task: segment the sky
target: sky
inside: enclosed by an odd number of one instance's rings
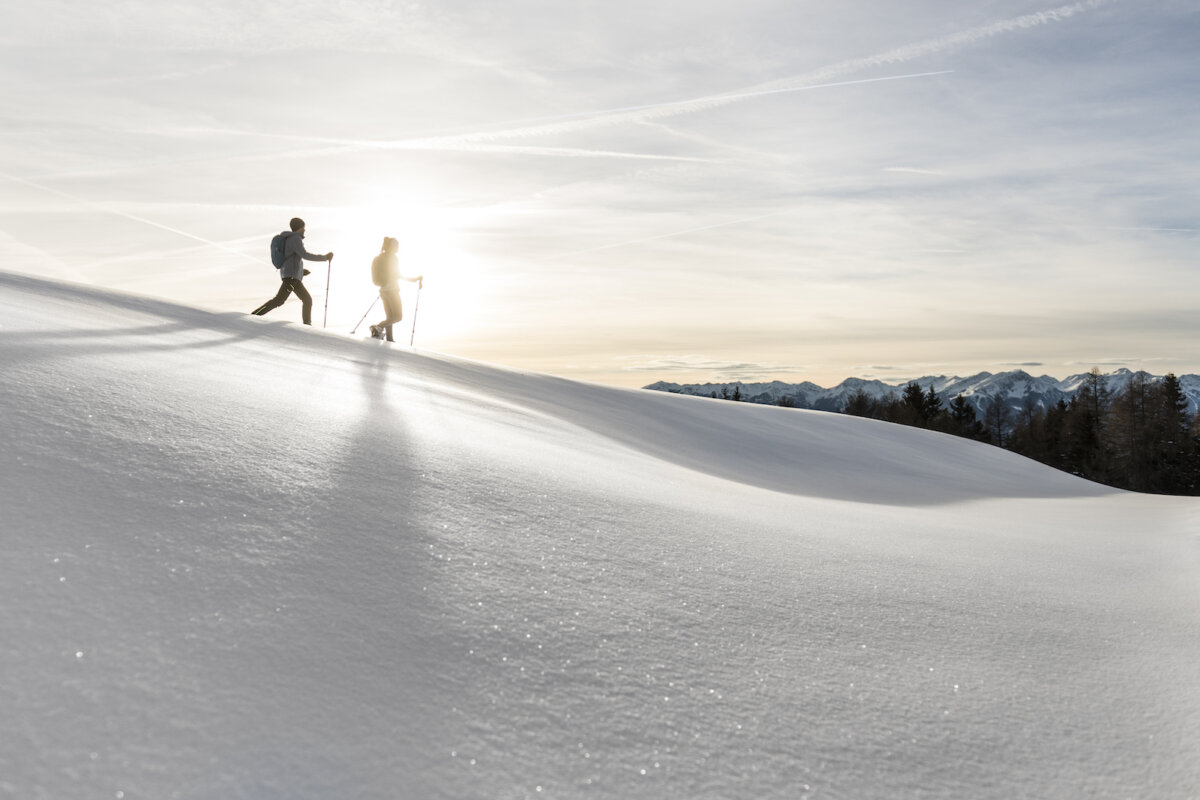
[[[573,3],[345,0],[338,2],[43,2],[0,8],[0,268],[88,283],[235,313],[252,310],[279,288],[267,245],[294,215],[306,219],[309,250],[336,253],[332,265],[310,264],[316,323],[345,334],[366,314],[374,297],[369,265],[385,235],[401,239],[402,272],[426,277],[417,308],[416,347],[517,368],[618,385],[717,380],[810,380],[829,386],[850,375],[889,380],[1020,368],[1061,378],[1093,367],[1200,373],[1197,307],[1200,303],[1200,102],[1200,8],[1183,0],[845,2],[582,0]],[[294,298],[267,319],[300,320]],[[419,297],[405,286],[407,320]]]

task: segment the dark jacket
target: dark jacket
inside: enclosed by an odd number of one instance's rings
[[[302,260],[317,261],[326,261],[325,254],[312,254],[305,249],[302,232],[292,232],[286,240],[284,250],[284,263],[281,268],[281,278],[293,278],[302,280],[304,271]]]

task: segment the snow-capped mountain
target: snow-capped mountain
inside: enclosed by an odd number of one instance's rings
[[[811,382],[791,383],[784,382],[680,384],[661,381],[648,385],[645,389],[706,397],[732,397],[736,389],[742,401],[775,405],[783,401],[796,407],[832,411],[841,411],[850,397],[860,391],[877,400],[901,393],[904,386],[915,382],[925,390],[931,388],[947,404],[959,395],[964,396],[981,416],[986,404],[996,397],[1004,398],[1014,410],[1022,409],[1027,402],[1045,408],[1072,397],[1088,377],[1087,373],[1073,375],[1061,380],[1047,375],[1035,377],[1020,369],[995,374],[983,372],[968,377],[928,376],[892,383],[850,377],[833,387],[825,388]],[[1133,377],[1141,376],[1148,381],[1160,380],[1162,376],[1120,369],[1103,375],[1104,386],[1114,394],[1125,387]],[[1194,414],[1200,406],[1200,375],[1189,374],[1178,377],[1189,402],[1189,412]]]

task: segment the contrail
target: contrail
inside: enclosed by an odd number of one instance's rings
[[[731,92],[686,100],[530,120],[533,124],[441,136],[377,142],[357,142],[341,140],[319,140],[331,146],[317,152],[374,149],[458,149],[472,144],[481,149],[498,140],[535,137],[605,126],[660,119],[723,106],[773,94],[847,85],[927,77],[946,73],[932,72],[835,82],[831,79],[871,67],[901,63],[1010,32],[1051,24],[1119,0],[1081,0],[1076,2],[964,30],[956,33],[911,44],[866,57],[839,62],[808,73]],[[0,173],[1,178],[62,197],[68,200],[200,242],[257,263],[261,261],[222,244],[158,222],[134,215],[20,178]],[[577,252],[583,253],[752,221],[760,216],[619,243]],[[571,150],[566,148],[533,148],[528,151],[548,155],[618,155],[608,151]],[[635,154],[622,154],[626,157],[665,158]],[[275,157],[302,155],[298,150]]]
[[[949,74],[954,70],[936,71],[795,86],[765,87],[681,101],[674,101],[578,114],[566,115],[546,124],[518,128],[483,131],[422,139],[381,142],[379,147],[415,148],[449,147],[458,144],[493,141],[498,139],[535,137],[601,126],[658,119],[734,103],[748,99],[770,95],[852,85],[892,81]]]
[[[1051,9],[1032,13],[975,27],[944,36],[906,45],[874,55],[840,62],[817,70],[812,73],[762,85],[760,89],[791,85],[800,82],[828,79],[868,67],[907,62],[923,56],[970,44],[1005,33],[1036,27],[1068,19],[1086,11],[1114,3],[1119,0],[1083,0]]]
[[[578,158],[606,158],[640,160],[692,162],[708,162],[712,159],[661,154],[592,149],[494,144],[484,141],[463,138],[454,140],[420,140],[389,142],[350,143],[339,149],[355,151],[375,149],[380,150],[428,150],[474,152]]]
[[[972,28],[952,34],[907,45],[870,56],[836,63],[805,74],[754,86],[732,92],[679,101],[652,104],[552,118],[543,123],[510,128],[394,142],[394,146],[411,146],[418,142],[427,145],[530,137],[569,132],[588,128],[669,117],[718,107],[765,95],[847,85],[934,76],[947,72],[932,72],[837,82],[832,79],[870,67],[901,63],[1010,32],[1057,22],[1118,0],[1084,0],[1074,3]]]
[[[1157,227],[1108,227],[1107,230],[1138,231],[1163,232],[1169,232],[1192,233],[1200,232],[1200,228]]]
[[[903,62],[1005,33],[1060,21],[1085,11],[1112,3],[1117,0],[1084,0],[1056,8],[1005,20],[904,46],[863,58],[849,60],[828,66],[807,74],[747,88],[738,92],[673,103],[658,104],[608,112],[603,116],[591,116],[544,125],[473,134],[448,138],[461,140],[466,137],[497,138],[544,135],[600,125],[667,117],[715,107],[769,94],[867,82],[931,76],[945,72],[923,73],[836,83],[826,82],[831,78],[870,67]],[[782,211],[605,245],[588,249],[557,254],[540,260],[549,260],[585,254],[717,228],[746,223],[788,212]]]
[[[482,130],[404,139],[365,142],[317,140],[333,146],[327,149],[279,153],[277,158],[359,149],[415,149],[444,150],[457,149],[466,144],[492,143],[501,140],[545,136],[607,126],[661,119],[720,107],[767,95],[850,85],[928,77],[945,74],[950,71],[927,72],[843,81],[833,79],[868,68],[901,63],[1010,32],[1051,24],[1119,0],[1082,0],[1069,4],[971,28],[952,34],[906,45],[869,56],[839,62],[811,72],[734,91],[690,99],[539,118],[508,124],[516,127],[489,126]]]
[[[776,94],[870,83],[883,82],[951,74],[953,70],[936,71],[851,80],[820,84],[751,90],[703,98],[664,102],[535,118],[491,125],[489,129],[391,140],[348,139],[307,135],[249,131],[229,128],[198,128],[188,127],[170,128],[167,132],[182,134],[211,134],[275,139],[319,145],[328,145],[330,149],[310,152],[331,152],[349,149],[422,149],[449,148],[456,145],[471,145],[503,152],[533,152],[538,154],[622,157],[626,158],[667,159],[679,158],[659,155],[570,148],[550,148],[484,144],[488,139],[539,135],[545,125],[547,132],[557,131],[559,122],[586,121],[593,124],[604,122],[607,117],[638,112],[684,108],[716,98],[729,102]],[[515,128],[498,127],[506,124],[522,126]]]
[[[151,220],[115,209],[108,206],[21,178],[0,172],[0,178],[44,192],[52,194],[82,205],[110,214],[176,234],[202,243],[236,255],[242,258],[261,264],[264,260],[255,258],[221,243]]]
[[[169,128],[170,134],[190,134],[221,135],[280,140],[326,146],[280,153],[257,153],[231,157],[223,160],[254,159],[292,157],[299,155],[319,155],[376,150],[452,150],[523,155],[539,155],[553,157],[600,158],[703,162],[711,159],[663,154],[577,148],[495,144],[468,134],[398,140],[367,140],[345,139],[220,128]]]
[[[268,160],[375,150],[463,150],[472,143],[482,152],[506,152],[559,157],[609,157],[639,159],[684,160],[680,157],[570,148],[520,148],[493,144],[499,140],[545,136],[599,127],[656,120],[723,106],[768,95],[842,86],[946,75],[951,71],[926,72],[842,81],[832,79],[867,68],[904,62],[1010,32],[1058,22],[1119,0],[1081,0],[1073,3],[1000,21],[896,48],[869,56],[836,63],[811,72],[730,92],[679,101],[657,103],[492,124],[481,130],[390,140],[352,140],[221,129],[204,131],[229,135],[266,137],[327,146],[227,157],[222,161],[245,160]],[[181,128],[178,133],[188,133],[189,129]],[[494,150],[483,150],[486,143]]]
[[[132,170],[207,163],[215,161],[225,164],[240,162],[264,161],[365,152],[372,150],[427,150],[473,152],[569,158],[609,158],[631,160],[701,163],[711,163],[714,159],[701,157],[591,149],[492,144],[481,142],[465,142],[434,145],[421,143],[362,141],[224,129],[181,128],[170,130],[172,134],[187,134],[224,135],[287,140],[327,145],[322,147],[296,148],[281,151],[277,150],[221,156],[203,156],[156,161],[130,166],[48,173],[39,177],[43,179],[66,179],[128,172]]]
[[[693,227],[661,234],[617,242],[590,248],[553,254],[535,260],[542,261],[555,260],[568,257],[587,254],[637,244],[720,228],[752,222],[776,216],[792,213],[795,209],[787,209],[701,226]]]
[[[844,86],[884,82],[951,74],[953,70],[935,71],[796,86],[761,88],[716,96],[532,119],[526,122],[550,121],[513,128],[497,128],[445,135],[393,140],[358,140],[225,129],[172,128],[172,133],[198,133],[278,139],[324,146],[224,157],[222,163],[241,160],[270,160],[331,155],[369,151],[404,150],[479,152],[557,157],[632,159],[707,163],[713,159],[607,150],[497,144],[498,139],[529,138],[629,122],[643,122],[764,96]]]
[[[204,251],[210,246],[206,241],[202,244],[195,244],[172,248],[137,252],[110,256],[94,260],[80,266],[84,269],[150,259],[169,259]],[[237,244],[250,244],[263,239],[262,235],[254,235],[224,242],[226,246]]]

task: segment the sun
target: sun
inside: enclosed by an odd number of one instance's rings
[[[466,251],[466,231],[477,214],[461,209],[425,204],[416,199],[388,197],[373,203],[341,209],[334,217],[335,258],[330,277],[330,319],[352,324],[361,318],[378,293],[371,281],[370,263],[380,251],[385,235],[399,240],[400,273],[406,278],[424,276],[420,294],[418,339],[427,343],[466,334],[473,328],[489,276],[481,259]],[[417,306],[417,283],[400,283],[405,318],[401,325],[407,331]],[[310,246],[318,251],[326,245],[311,236]]]

